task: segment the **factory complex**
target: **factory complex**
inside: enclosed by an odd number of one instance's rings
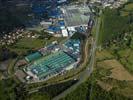
[[[49,45],[45,47],[40,49],[34,53],[31,54],[25,57],[26,62],[27,60],[27,65],[25,65],[23,69],[27,75],[26,79],[27,81],[31,81],[31,80],[35,82],[37,81],[46,80],[54,76],[65,73],[67,71],[77,67],[77,63],[78,64],[80,60],[80,56],[81,52],[80,51],[80,47],[81,45],[80,40],[76,39],[69,39],[63,44],[59,45],[56,41]]]
[[[54,13],[50,13],[49,16],[50,16],[49,20],[45,20],[40,22],[41,26],[43,26],[43,28],[44,28],[46,32],[55,36],[61,36],[66,37],[71,36],[76,32],[80,32],[85,33],[88,28],[88,24],[90,20],[92,20],[90,16],[91,16],[91,11],[89,7],[89,6],[85,5],[87,6],[81,5],[66,5],[62,6],[58,6],[55,10]]]
[[[67,71],[75,68],[79,66],[81,55],[81,43],[80,39],[71,39],[70,37],[74,34],[74,33],[78,35],[78,34],[87,35],[88,31],[90,31],[91,30],[94,23],[92,16],[91,10],[92,10],[88,5],[84,4],[66,4],[67,0],[58,0],[59,3],[62,2],[64,3],[58,5],[58,2],[57,5],[52,3],[50,6],[49,1],[42,4],[40,3],[39,5],[34,3],[31,7],[35,18],[33,22],[37,19],[38,20],[39,18],[39,22],[44,31],[53,36],[58,37],[67,37],[69,38],[65,43],[61,44],[56,41],[55,41],[49,45],[45,46],[46,47],[41,48],[35,52],[26,56],[24,60],[25,61],[20,62],[24,65],[21,69],[21,73],[25,74],[23,78],[23,80],[20,76],[20,80],[31,82],[37,82],[47,80],[52,77],[58,75],[62,75],[67,72]]]
[[[86,4],[80,4],[72,3],[68,0],[38,0],[37,2],[33,1],[32,3],[28,3],[28,6],[27,6],[29,10],[26,15],[25,15],[28,20],[26,20],[22,23],[26,26],[27,29],[31,30],[37,29],[35,28],[40,27],[45,30],[44,31],[57,37],[66,37],[71,36],[76,32],[80,32],[85,33],[88,28],[88,25],[90,21],[92,21],[91,15],[92,7]]]

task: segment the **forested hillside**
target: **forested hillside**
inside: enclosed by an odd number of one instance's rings
[[[132,8],[127,8],[129,9],[124,8],[130,3],[128,3],[126,4],[120,8],[118,9],[111,9],[107,8],[103,10],[103,13],[101,17],[102,21],[101,24],[100,33],[99,42],[104,44],[110,40],[119,36],[125,33],[130,32],[132,31],[133,27],[133,15],[132,10],[133,12]],[[121,37],[120,39],[122,39]]]

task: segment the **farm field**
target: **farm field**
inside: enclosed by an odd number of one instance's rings
[[[97,55],[96,58],[97,61],[101,61],[107,59],[111,59],[115,57],[111,54],[111,53],[106,50],[101,50],[103,51],[97,51],[96,54]]]
[[[109,59],[105,59],[105,58],[109,58],[103,55],[103,53],[105,50],[102,51],[98,53],[100,54],[97,54],[97,58],[102,59],[100,58],[104,58],[104,60],[98,61],[97,59],[96,69],[100,72],[98,72],[99,74],[97,75],[101,76],[101,78],[97,78],[97,84],[102,88],[107,91],[110,91],[115,88],[114,92],[125,96],[132,97],[133,95],[132,96],[133,90],[133,76],[122,63],[114,58]],[[124,57],[129,57],[131,59],[129,56],[129,55],[132,56],[132,51],[131,49],[127,49],[125,50],[121,50],[118,52],[121,56],[121,58]],[[105,52],[106,53],[108,52],[110,55],[110,52],[108,51]],[[114,57],[116,56],[115,54]]]
[[[106,68],[104,69],[109,69],[111,72],[110,76],[107,77],[112,78],[114,79],[124,81],[122,80],[131,81],[133,80],[133,75],[132,75],[125,69],[123,65],[118,62],[118,61],[114,59],[112,60],[105,60],[101,62],[98,62],[98,66],[101,67]]]
[[[131,49],[124,49],[119,51],[118,50],[118,54],[120,57],[120,62],[124,65],[125,69],[126,67],[127,69],[131,74],[133,71],[133,50]]]

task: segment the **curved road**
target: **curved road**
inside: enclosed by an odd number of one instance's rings
[[[90,55],[90,62],[88,66],[84,71],[80,73],[79,79],[77,80],[80,80],[69,88],[65,90],[65,91],[53,98],[53,100],[59,100],[64,97],[71,92],[76,89],[79,85],[87,80],[93,71],[94,64],[95,60],[95,55],[97,44],[99,34],[100,24],[101,21],[99,17],[97,20],[96,18],[96,25],[95,23],[96,27],[95,25],[96,29],[96,36],[94,41],[92,38],[92,45]],[[101,15],[101,10],[100,13]]]

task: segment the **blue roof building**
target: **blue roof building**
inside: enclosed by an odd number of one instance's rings
[[[49,26],[48,29],[48,31],[57,32],[59,32],[61,30],[60,27],[56,26]]]

